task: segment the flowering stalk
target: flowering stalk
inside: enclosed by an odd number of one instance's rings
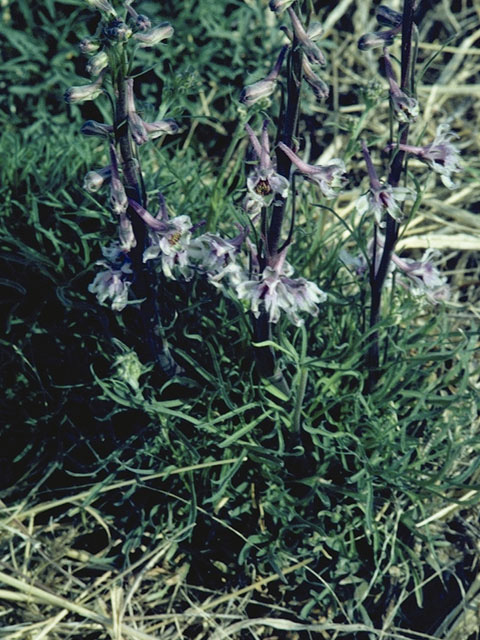
[[[299,111],[301,84],[303,72],[302,67],[303,52],[295,31],[292,38],[292,44],[288,58],[287,101],[283,121],[279,123],[279,138],[287,147],[291,147],[297,128]],[[286,200],[285,194],[276,193],[273,202],[270,219],[266,222],[264,230],[264,257],[260,256],[260,270],[275,263],[278,255],[283,221],[285,216]],[[276,363],[274,353],[270,347],[257,348],[257,362],[260,373],[267,378],[274,379],[276,372]],[[257,342],[269,341],[272,337],[272,332],[269,314],[263,309],[254,322],[254,337]],[[277,175],[287,180],[289,179],[292,163],[291,159],[280,149],[277,153]],[[292,15],[294,10],[288,7],[287,11]],[[294,25],[299,22],[295,14]]]
[[[98,274],[89,289],[96,294],[100,304],[110,300],[111,308],[116,311],[122,311],[128,304],[129,290],[131,288],[137,301],[134,308],[138,312],[134,332],[140,339],[138,345],[142,361],[150,359],[157,363],[168,376],[181,371],[171,356],[163,339],[155,275],[149,264],[144,264],[143,255],[148,240],[146,224],[132,206],[132,201],[145,208],[146,200],[141,169],[135,147],[160,134],[175,132],[173,120],[147,125],[136,112],[133,91],[133,80],[127,76],[131,65],[132,43],[139,47],[154,46],[172,35],[173,29],[167,22],[151,28],[150,19],[137,13],[128,2],[124,4],[131,26],[118,17],[117,12],[107,0],[87,0],[88,4],[102,13],[103,27],[95,40],[85,39],[81,44],[81,52],[91,56],[86,70],[98,79],[91,84],[68,89],[64,99],[70,103],[94,99],[104,91],[103,84],[108,67],[110,71],[112,89],[113,125],[88,120],[82,127],[82,134],[98,136],[109,142],[110,166],[87,174],[84,185],[88,191],[97,192],[108,179],[110,187],[110,207],[117,221],[119,240],[102,250],[105,259],[96,263],[107,269]]]
[[[376,270],[375,265],[377,261],[376,252],[377,242],[374,243],[374,254],[370,274],[371,299],[370,322],[370,328],[375,327],[379,321],[382,291],[393,251],[398,237],[398,222],[387,209],[385,217],[385,240],[383,250]],[[415,0],[404,0],[402,20],[401,71],[401,77],[400,90],[404,92],[409,91],[410,78],[413,71],[411,67],[413,20],[415,5]],[[370,341],[367,358],[369,374],[368,383],[368,390],[371,391],[380,377],[379,364],[379,336],[377,331],[373,331],[370,336]],[[399,184],[403,168],[405,152],[399,150],[393,157],[388,182],[391,188],[396,188]],[[408,143],[409,124],[400,125],[400,135],[399,144],[404,145]]]

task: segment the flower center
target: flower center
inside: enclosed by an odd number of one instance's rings
[[[254,190],[257,194],[262,196],[269,195],[272,191],[271,185],[270,185],[269,181],[264,179],[260,179],[257,183],[254,189]]]
[[[175,246],[178,242],[180,240],[181,236],[182,235],[180,231],[178,231],[174,233],[168,238],[168,241],[171,246]]]

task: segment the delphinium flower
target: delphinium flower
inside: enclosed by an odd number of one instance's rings
[[[257,164],[247,179],[247,186],[250,198],[258,202],[263,206],[268,206],[272,201],[275,195],[278,194],[283,198],[287,197],[289,187],[289,183],[287,179],[276,172],[273,161],[270,155],[270,149],[268,133],[268,123],[265,119],[262,129],[261,140],[260,142],[248,123],[245,127],[258,160]]]
[[[103,260],[99,260],[95,264],[99,266],[105,267],[105,269],[96,274],[94,281],[89,285],[88,290],[92,293],[96,294],[98,301],[102,304],[109,299],[111,300],[111,308],[115,311],[122,311],[128,303],[128,294],[131,283],[130,276],[132,272],[130,261],[122,250],[119,243],[113,243],[107,247],[102,247]]]
[[[251,85],[245,86],[240,95],[240,101],[248,107],[265,98],[269,97],[274,92],[280,71],[288,46],[284,46],[281,50],[276,62],[271,72],[263,79]]]
[[[398,149],[409,153],[415,156],[420,160],[424,162],[434,171],[439,174],[443,183],[447,188],[452,189],[457,187],[451,177],[452,173],[460,172],[462,169],[459,150],[452,144],[451,139],[459,137],[451,131],[449,125],[445,123],[438,126],[434,140],[429,144],[425,146],[417,146],[405,144],[392,144],[387,146],[387,149]]]
[[[384,51],[385,69],[390,88],[390,97],[394,114],[398,121],[402,123],[409,123],[413,122],[417,119],[419,112],[419,108],[417,100],[409,96],[403,91],[400,88],[396,80],[389,54],[387,49],[385,47]]]
[[[163,196],[160,196],[160,209],[155,217],[134,200],[129,199],[129,204],[148,226],[148,245],[143,254],[143,262],[154,259],[160,258],[163,272],[166,277],[174,279],[177,272],[186,279],[190,279],[193,274],[188,258],[188,253],[192,232],[192,224],[188,215],[181,215],[169,220]]]
[[[379,180],[366,145],[362,140],[362,150],[367,167],[369,177],[370,187],[369,192],[358,199],[356,206],[358,213],[362,215],[368,212],[373,214],[375,220],[378,226],[385,227],[384,216],[387,212],[392,218],[398,222],[402,221],[404,217],[403,213],[398,203],[404,200],[412,194],[411,190],[403,187],[393,187],[389,184],[383,184]]]
[[[409,284],[408,287],[413,295],[417,297],[424,296],[431,304],[436,304],[441,300],[448,300],[450,293],[446,276],[441,276],[432,259],[438,253],[431,249],[428,249],[419,261],[407,258],[401,258],[395,254],[392,255],[392,262],[400,273],[405,276]]]
[[[269,323],[278,323],[282,310],[294,325],[300,326],[304,323],[299,313],[308,313],[314,316],[318,314],[318,304],[326,301],[326,294],[314,283],[302,278],[292,279],[293,267],[285,260],[286,249],[278,254],[274,262],[268,266],[254,279],[241,281],[236,287],[236,294],[240,300],[245,300],[255,318],[259,317],[262,311],[267,312]]]
[[[245,236],[243,231],[237,238],[230,240],[225,239],[218,235],[211,233],[205,233],[192,240],[188,248],[189,261],[202,273],[209,275],[216,275],[222,271],[228,262],[233,261],[240,248]]]
[[[313,41],[313,39],[305,29],[300,20],[292,8],[290,6],[287,10],[289,14],[292,23],[292,27],[296,37],[303,51],[311,63],[318,64],[325,67],[326,62],[325,57],[320,49]],[[318,34],[318,29],[312,34],[315,38]]]
[[[339,159],[332,159],[326,166],[312,165],[308,164],[303,161],[284,143],[280,142],[278,146],[290,159],[300,172],[303,175],[310,181],[318,185],[325,197],[335,197],[340,189],[345,183],[345,175],[346,169],[343,160]]]

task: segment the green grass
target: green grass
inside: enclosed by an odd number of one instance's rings
[[[108,162],[103,146],[78,134],[83,119],[107,116],[107,102],[65,107],[61,94],[86,74],[73,46],[97,24],[81,2],[46,2],[38,6],[16,0],[4,6],[1,27],[6,39],[1,95],[0,234],[2,333],[0,344],[3,395],[1,427],[0,638],[300,638],[475,638],[479,622],[471,612],[478,604],[479,363],[478,358],[478,150],[478,51],[460,47],[474,33],[476,13],[470,2],[426,11],[420,27],[420,59],[427,62],[433,44],[450,43],[430,64],[419,89],[427,140],[436,122],[452,116],[466,168],[460,191],[449,192],[433,179],[424,180],[414,162],[409,165],[422,190],[422,204],[402,235],[399,251],[414,258],[427,246],[439,247],[452,290],[451,302],[435,307],[422,304],[399,286],[388,292],[380,330],[385,373],[373,393],[365,394],[368,309],[368,284],[350,273],[338,259],[340,249],[364,250],[371,233],[370,221],[357,218],[353,203],[367,186],[357,140],[363,136],[376,143],[378,167],[389,129],[387,99],[366,109],[362,96],[371,80],[377,80],[377,52],[359,53],[355,40],[373,26],[373,3],[332,3],[317,11],[325,25],[326,78],[332,87],[332,101],[318,106],[307,96],[299,136],[316,158],[326,149],[349,159],[350,184],[333,206],[298,181],[298,228],[290,258],[298,274],[314,280],[330,294],[317,316],[298,329],[282,320],[272,343],[291,392],[290,399],[261,380],[255,371],[250,320],[238,301],[224,297],[202,280],[161,282],[165,338],[185,373],[171,380],[137,358],[133,310],[115,314],[88,293],[100,247],[116,231],[103,194],[88,195],[81,189],[85,172]],[[209,3],[193,2],[139,5],[143,12],[175,24],[175,39],[158,52],[143,51],[138,63],[148,69],[140,85],[142,105],[150,120],[159,114],[179,119],[180,135],[143,150],[147,189],[152,198],[160,188],[172,210],[233,236],[236,222],[246,223],[239,206],[244,194],[245,116],[237,104],[241,87],[267,73],[283,36],[264,2]]]

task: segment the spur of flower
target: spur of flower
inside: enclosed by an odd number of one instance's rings
[[[115,311],[122,311],[128,303],[128,293],[131,285],[130,276],[132,273],[130,262],[121,248],[119,243],[113,243],[107,247],[102,247],[102,252],[104,259],[96,262],[96,265],[105,267],[105,269],[96,274],[94,281],[88,287],[89,292],[96,294],[98,301],[102,304],[109,299],[111,300],[111,308]]]
[[[252,199],[257,201],[263,206],[268,206],[272,201],[275,195],[278,194],[284,198],[288,197],[289,183],[287,179],[276,172],[273,162],[270,155],[270,149],[268,133],[268,123],[265,119],[262,129],[261,140],[260,142],[248,123],[245,127],[258,160],[258,162],[256,166],[247,178],[247,188]]]
[[[143,254],[143,262],[153,259],[160,258],[164,275],[169,278],[175,279],[174,271],[178,271],[185,279],[190,279],[193,275],[188,258],[188,250],[191,240],[192,224],[188,215],[182,215],[169,219],[163,196],[159,195],[160,205],[157,215],[153,216],[137,202],[129,198],[129,205],[146,224],[148,229],[148,245]]]
[[[254,279],[241,281],[236,287],[236,294],[240,300],[245,300],[254,315],[257,319],[262,311],[267,312],[270,323],[277,323],[283,311],[295,326],[300,326],[304,323],[299,313],[307,313],[316,316],[318,312],[318,304],[326,301],[326,294],[314,283],[303,278],[292,279],[293,267],[285,260],[287,248],[285,249]]]
[[[402,222],[404,215],[398,203],[402,201],[413,194],[410,189],[402,187],[393,187],[389,184],[384,184],[379,180],[367,147],[364,141],[361,141],[362,150],[367,167],[370,185],[368,193],[358,199],[356,206],[358,213],[362,215],[368,212],[372,213],[376,222],[379,227],[385,226],[384,218],[384,214],[387,213],[397,222]]]
[[[420,160],[426,163],[434,171],[439,174],[443,183],[447,188],[452,189],[457,187],[451,177],[452,173],[460,172],[462,169],[459,150],[452,144],[451,139],[458,137],[455,133],[451,132],[448,124],[445,123],[438,126],[434,140],[429,144],[425,146],[416,146],[405,144],[392,144],[387,146],[387,150],[398,149],[414,155]]]
[[[310,181],[318,185],[325,197],[335,197],[340,189],[345,183],[345,177],[346,169],[343,160],[339,159],[332,159],[326,166],[312,165],[308,164],[303,161],[286,145],[281,141],[278,146],[288,157],[301,173]]]

